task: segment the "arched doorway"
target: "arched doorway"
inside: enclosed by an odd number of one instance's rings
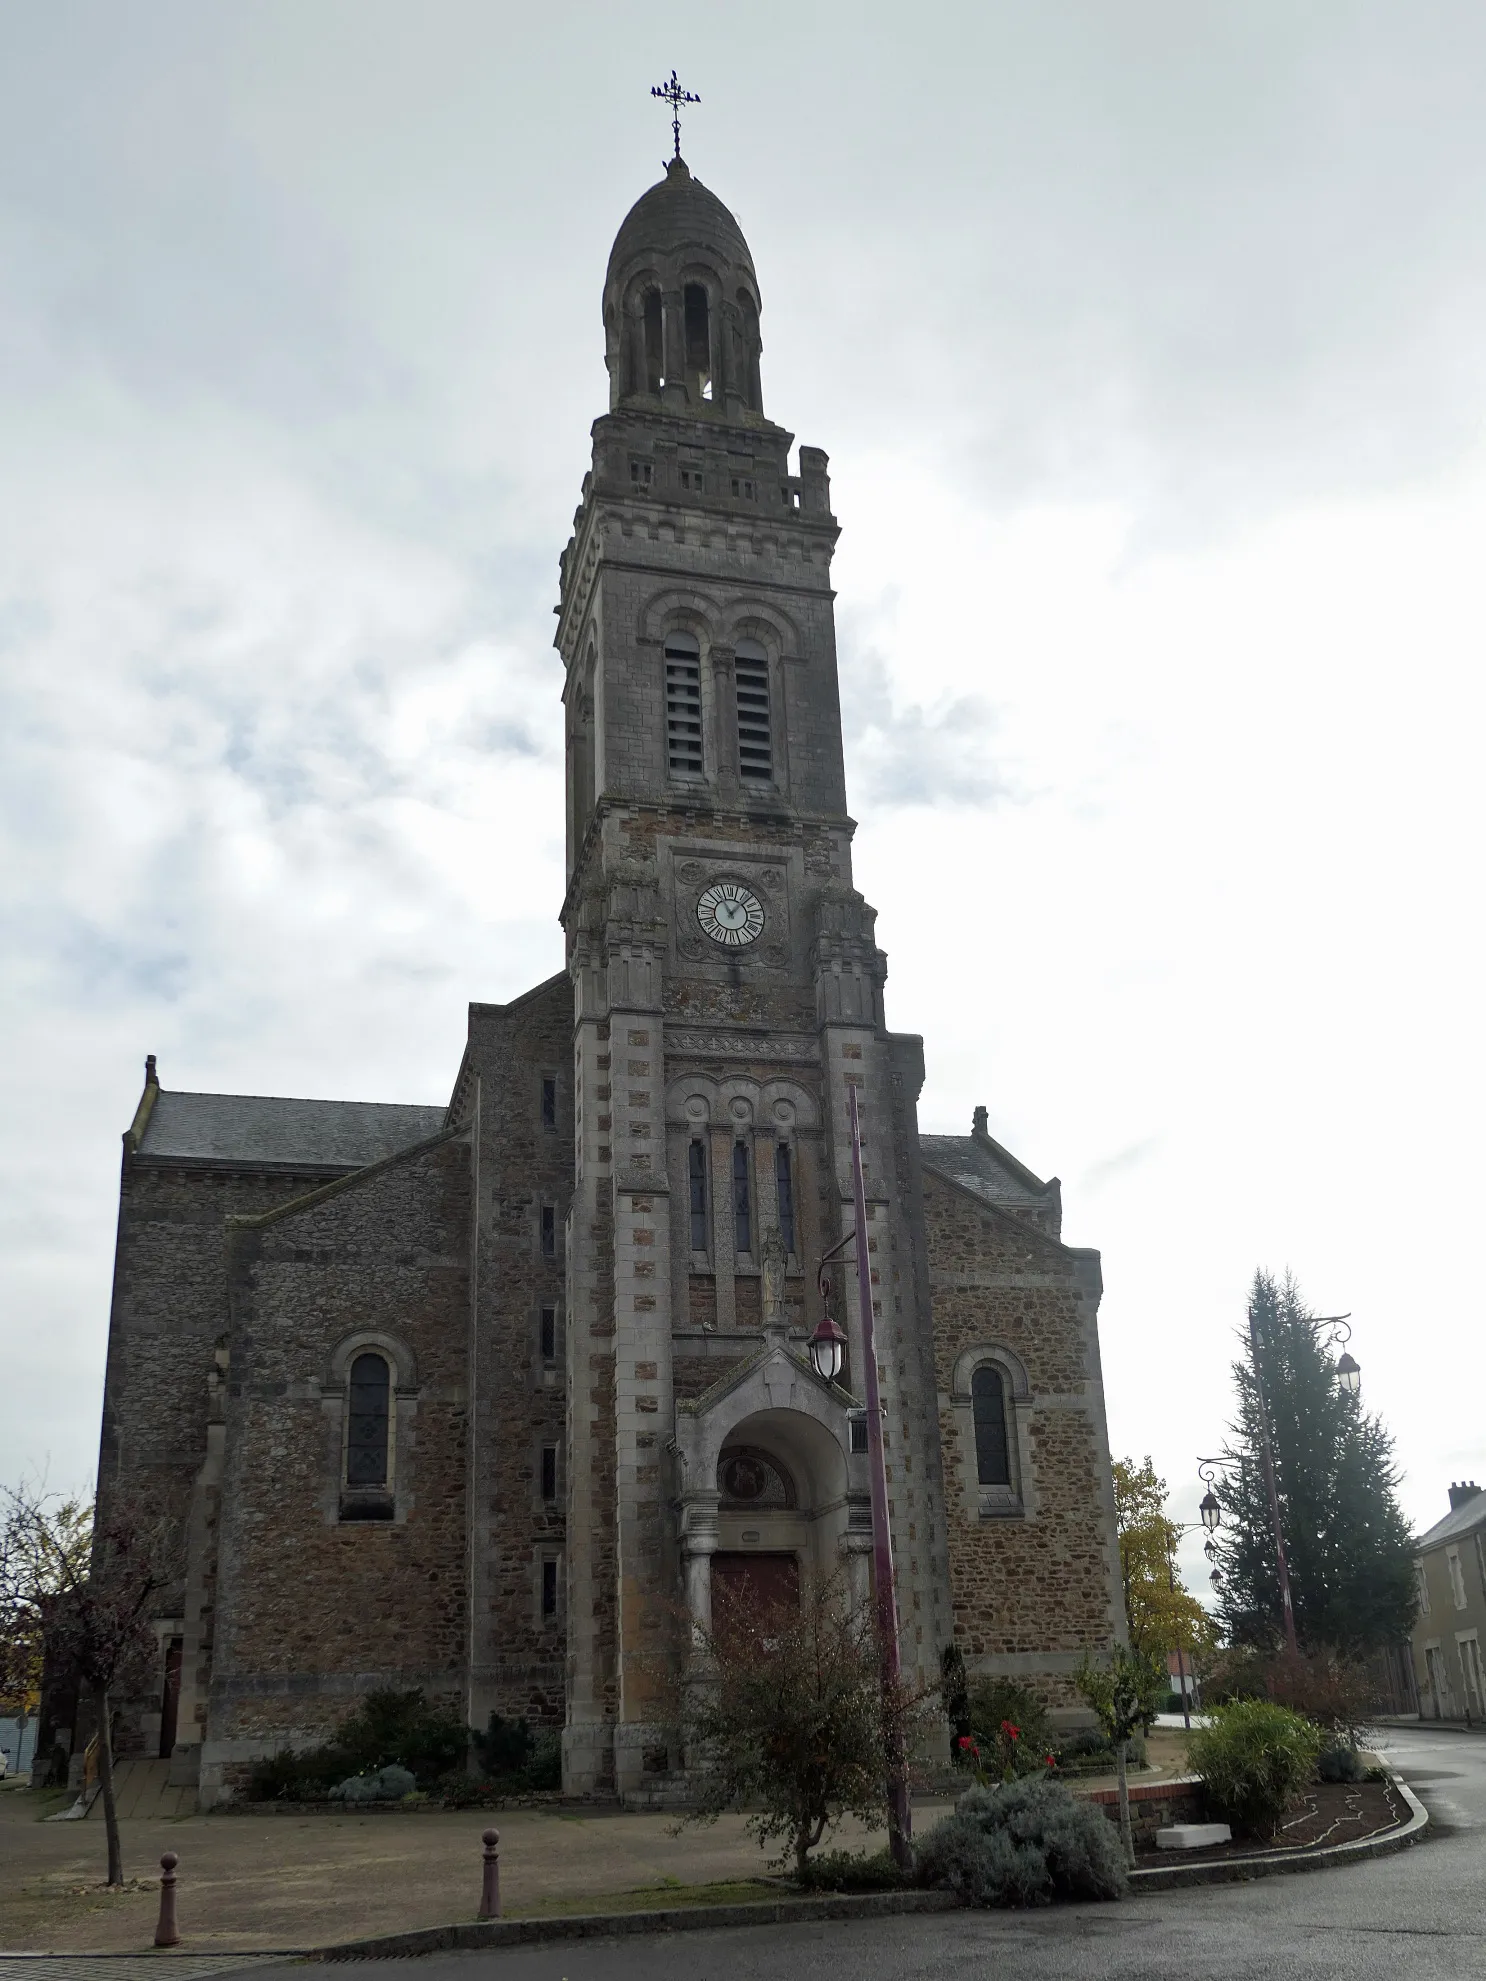
[[[811,1412],[776,1405],[765,1395],[766,1406],[716,1426],[700,1452],[709,1473],[688,1480],[684,1522],[688,1599],[699,1642],[730,1615],[798,1606],[802,1596],[823,1581],[844,1574],[854,1603],[867,1600],[871,1518],[864,1480],[855,1479],[846,1413],[838,1429]]]

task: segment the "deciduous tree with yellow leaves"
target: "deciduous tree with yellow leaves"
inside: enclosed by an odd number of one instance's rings
[[[1217,1644],[1216,1628],[1209,1613],[1184,1585],[1176,1568],[1176,1551],[1182,1528],[1166,1514],[1166,1483],[1156,1475],[1150,1456],[1139,1465],[1128,1459],[1114,1460],[1113,1469],[1122,1584],[1131,1644],[1138,1652],[1163,1658],[1178,1648],[1199,1672]]]

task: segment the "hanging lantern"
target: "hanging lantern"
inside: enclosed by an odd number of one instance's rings
[[[833,1383],[838,1379],[845,1362],[847,1338],[827,1313],[821,1319],[808,1344],[812,1366],[825,1381]]]

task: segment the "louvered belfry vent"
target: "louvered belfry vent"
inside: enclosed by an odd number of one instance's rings
[[[673,775],[702,777],[704,771],[699,647],[695,637],[685,634],[672,634],[666,640],[664,650],[665,669],[668,767]]]
[[[735,671],[738,726],[739,772],[745,778],[768,782],[773,777],[770,692],[767,656],[761,647],[751,642],[740,642],[735,653]]]

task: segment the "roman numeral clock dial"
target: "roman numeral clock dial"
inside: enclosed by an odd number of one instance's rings
[[[705,935],[720,946],[737,949],[752,944],[762,932],[765,924],[764,910],[758,899],[747,887],[735,882],[722,880],[712,883],[702,893],[697,904],[697,919]]]

